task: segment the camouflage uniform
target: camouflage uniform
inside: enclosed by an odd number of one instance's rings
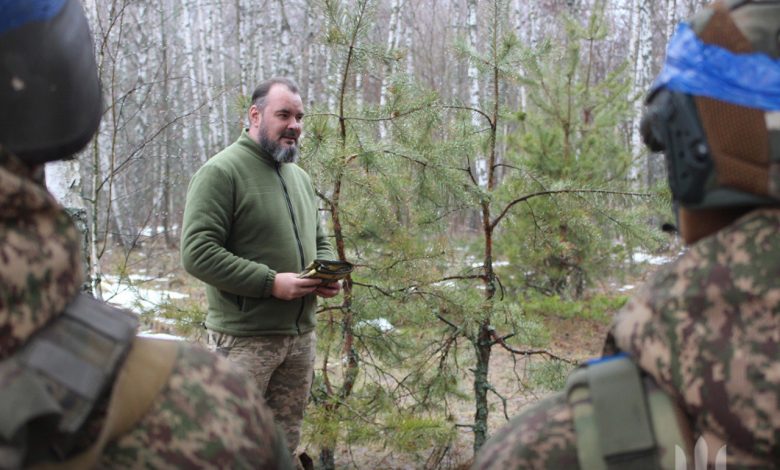
[[[579,468],[576,450],[576,444],[571,412],[564,393],[557,393],[537,403],[513,419],[505,426],[494,434],[481,448],[473,467],[475,469],[574,469]]]
[[[290,453],[294,454],[300,439],[301,426],[311,387],[316,349],[316,336],[314,331],[297,336],[289,335],[265,336],[234,336],[209,330],[208,335],[208,344],[209,348],[237,364],[253,378],[273,413],[275,421],[284,432]]]
[[[715,452],[726,444],[728,469],[747,467],[772,468],[780,458],[780,443],[777,431],[780,427],[780,332],[777,321],[780,310],[780,288],[775,275],[780,269],[780,209],[762,209],[751,212],[724,230],[695,244],[675,262],[662,268],[619,313],[610,332],[618,349],[625,352],[683,407],[691,422],[694,437],[704,436],[710,452],[709,462],[715,462]],[[570,408],[563,393],[557,393],[532,407],[513,420],[482,448],[474,467],[480,469],[543,469],[578,468],[575,436]]]
[[[776,277],[780,269],[780,209],[762,209],[751,212],[728,227],[694,245],[676,262],[661,271],[623,310],[616,320],[612,332],[618,348],[629,353],[641,368],[654,377],[658,384],[681,404],[691,419],[695,436],[703,435],[710,443],[709,450],[718,450],[723,443],[728,446],[729,466],[751,463],[753,459],[738,456],[739,450],[751,454],[765,465],[780,461],[780,340],[780,287]]]
[[[150,409],[132,429],[107,446],[100,460],[100,466],[106,468],[146,467],[156,468],[289,468],[289,457],[283,437],[278,433],[271,414],[253,383],[227,361],[203,349],[180,343],[172,374]],[[39,182],[29,168],[8,154],[0,158],[0,302],[0,361],[10,358],[35,333],[57,317],[71,298],[79,292],[82,276],[78,235],[68,216]],[[88,444],[99,431],[105,402],[99,404],[78,438]]]
[[[134,429],[107,447],[99,464],[104,468],[257,468],[273,469],[286,467],[289,459],[284,441],[277,432],[270,410],[266,407],[256,387],[227,361],[201,348],[183,345],[179,350],[178,361],[165,391]]]

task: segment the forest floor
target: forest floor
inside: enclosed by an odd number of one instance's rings
[[[205,303],[202,286],[195,282],[180,269],[177,252],[161,251],[144,256],[135,256],[125,261],[114,259],[109,264],[114,266],[121,265],[120,271],[134,274],[129,277],[137,279],[131,293],[111,285],[106,296],[110,302],[138,310],[181,297],[189,297],[188,302]],[[469,427],[458,427],[457,435],[448,446],[414,454],[401,453],[380,445],[340,446],[335,452],[336,466],[341,469],[467,469],[472,460],[473,433]],[[491,355],[490,379],[497,392],[505,399],[507,417],[513,417],[535,402],[553,392],[529,379],[534,368],[551,362],[539,356],[519,358],[497,345]],[[611,315],[602,318],[566,317],[547,315],[541,319],[551,338],[545,348],[554,355],[578,362],[599,356],[609,327]],[[506,424],[503,401],[492,392],[489,396],[490,413],[489,422],[489,434],[493,434]],[[474,403],[469,400],[455,400],[450,407],[455,423],[473,423]],[[601,287],[602,291],[620,288],[621,292],[628,294],[659,266],[651,263],[643,267],[640,274],[622,282],[623,288],[613,284]],[[177,330],[164,321],[159,323],[153,322],[155,332],[177,334]],[[308,445],[304,436],[300,449],[317,461],[318,449]],[[466,374],[460,385],[464,393],[471,397],[471,376]],[[563,378],[567,371],[557,371]],[[110,281],[112,276],[105,276]],[[560,376],[557,381],[560,387]]]

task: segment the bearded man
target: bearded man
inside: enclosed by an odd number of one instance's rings
[[[299,279],[298,274],[314,259],[334,259],[332,248],[319,223],[317,198],[309,176],[296,164],[304,114],[302,101],[295,83],[285,78],[272,78],[261,83],[254,92],[248,113],[249,125],[234,143],[215,155],[196,172],[189,185],[183,221],[181,256],[184,269],[207,285],[208,312],[205,323],[209,347],[243,367],[255,379],[279,425],[285,432],[289,450],[294,455],[300,436],[300,428],[311,385],[316,342],[315,329],[316,296],[334,297],[342,288],[338,282],[324,283],[320,279]]]

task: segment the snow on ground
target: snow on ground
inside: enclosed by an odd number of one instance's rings
[[[360,327],[364,325],[366,326],[370,326],[382,332],[388,332],[393,330],[394,326],[386,319],[381,317],[379,318],[366,320],[358,322],[356,326]]]
[[[632,258],[634,263],[641,264],[647,264],[655,266],[661,266],[673,261],[683,253],[681,252],[675,255],[654,255],[644,252],[635,252]],[[636,286],[632,284],[628,284],[615,289],[619,292],[631,292]]]
[[[111,304],[127,309],[139,314],[155,309],[160,305],[172,299],[180,299],[188,297],[188,295],[173,291],[139,287],[134,283],[130,284],[122,281],[116,276],[104,275],[101,281],[101,287],[104,299]],[[130,277],[134,282],[151,280],[147,277],[136,275]]]
[[[149,331],[140,331],[137,336],[143,337],[147,337],[159,339],[181,341],[185,339],[183,337],[162,333],[156,333]]]
[[[633,261],[636,263],[646,263],[654,265],[662,265],[670,262],[676,258],[676,256],[660,255],[653,255],[646,253],[642,252],[638,252],[633,254]]]
[[[101,280],[101,287],[104,299],[111,304],[139,314],[157,309],[158,306],[172,299],[180,299],[188,297],[188,295],[173,291],[138,287],[135,283],[153,280],[147,276],[135,275],[130,276],[131,283],[121,280],[118,276],[104,275]],[[168,334],[156,333],[149,331],[141,331],[138,336],[152,337],[166,339],[182,340],[184,338]],[[163,323],[174,323],[169,319],[157,318],[156,321]]]

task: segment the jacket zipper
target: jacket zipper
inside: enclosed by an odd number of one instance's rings
[[[300,266],[301,271],[305,268],[304,259],[304,253],[294,213],[292,204],[287,186],[281,174],[280,168],[281,164],[277,162],[275,166],[276,173],[281,183],[290,215],[299,252]],[[300,336],[300,329],[299,322],[303,312],[305,303],[304,298],[301,298],[300,308],[295,322],[296,330]]]

